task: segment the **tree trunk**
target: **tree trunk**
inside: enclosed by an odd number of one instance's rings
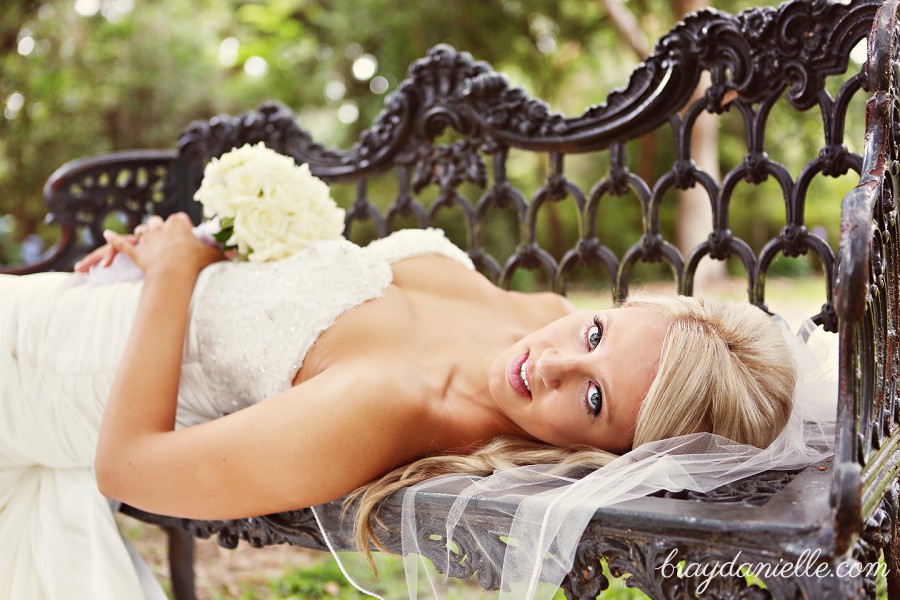
[[[600,0],[611,22],[640,60],[646,58],[649,54],[651,49],[648,39],[635,16],[620,0]]]
[[[705,241],[712,230],[713,217],[710,199],[705,189],[698,184],[692,188],[678,191],[678,247],[686,257],[699,244]],[[718,161],[718,117],[704,111],[695,121],[691,143],[691,155],[698,168],[710,174],[713,179],[720,182],[720,173]],[[701,293],[704,286],[726,277],[725,262],[705,258],[698,266],[694,282],[694,293]],[[698,10],[706,5],[705,0],[676,0],[674,7],[681,15]],[[693,101],[710,85],[709,74],[704,72]]]
[[[677,244],[685,259],[695,247],[706,240],[712,229],[712,208],[705,188],[696,185],[690,189],[678,191]],[[718,181],[720,177],[718,162],[718,122],[716,117],[704,112],[695,122],[691,147],[691,156],[699,168],[705,171]],[[638,21],[621,0],[600,0],[611,22],[634,53],[642,60],[650,53],[650,45]],[[694,292],[699,293],[704,285],[724,278],[726,274],[725,263],[707,259],[702,261],[698,267],[694,281]],[[679,16],[699,9],[707,5],[705,0],[675,0],[673,7]],[[703,91],[709,84],[708,74],[704,73],[698,89]],[[693,98],[699,97],[699,91]]]

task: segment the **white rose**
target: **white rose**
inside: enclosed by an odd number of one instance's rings
[[[249,260],[254,260],[252,253],[258,249],[262,252],[264,248],[283,243],[290,221],[290,215],[277,207],[268,206],[262,203],[252,206],[248,204],[239,207],[235,216],[234,225],[234,236],[237,240],[239,252],[247,256]]]
[[[224,200],[224,204],[236,208],[238,201],[231,198],[235,197],[246,198],[244,197],[257,198],[262,194],[265,182],[247,167],[231,170],[225,177],[225,187],[227,191],[228,199]]]
[[[297,190],[285,185],[277,183],[265,186],[264,192],[260,201],[270,206],[279,208],[287,212],[296,212],[302,207],[303,201],[303,196]]]
[[[255,174],[263,184],[268,184],[279,183],[287,181],[292,175],[297,166],[292,157],[279,154],[266,148],[259,148],[251,159],[249,159],[245,168]]]

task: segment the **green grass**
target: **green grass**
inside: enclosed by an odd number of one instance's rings
[[[266,596],[271,600],[362,600],[369,597],[355,590],[344,578],[333,557],[328,556],[320,563],[310,567],[289,570],[280,578],[269,583],[272,596]],[[377,553],[376,558],[380,575],[376,582],[363,581],[361,575],[359,584],[389,600],[407,597],[407,589],[402,558]],[[603,563],[603,569],[610,582],[610,587],[601,595],[604,600],[641,600],[649,598],[638,590],[625,587],[624,579],[613,578]],[[478,588],[474,583],[463,584],[458,582],[447,591],[446,600],[477,600],[496,597]],[[421,598],[433,598],[428,582],[420,580],[418,588]],[[239,596],[239,600],[256,600],[260,597],[248,591],[248,595]],[[560,590],[554,595],[553,600],[565,600],[565,594]],[[431,575],[435,576],[435,570],[429,569]],[[217,600],[226,600],[221,595]]]

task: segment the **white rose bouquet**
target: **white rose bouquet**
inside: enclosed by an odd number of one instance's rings
[[[206,167],[203,181],[194,198],[203,205],[204,214],[210,221],[200,226],[201,232],[210,235],[227,250],[236,250],[238,257],[253,262],[268,262],[288,257],[316,241],[340,238],[344,227],[344,210],[339,208],[331,197],[327,184],[311,174],[307,164],[298,166],[292,158],[277,153],[260,142],[233,150],[210,162]]]
[[[345,210],[338,207],[331,197],[327,184],[311,174],[307,164],[298,166],[292,158],[279,154],[260,143],[235,149],[210,162],[204,172],[204,178],[194,198],[203,204],[204,215],[208,220],[195,228],[195,236],[209,243],[217,243],[240,259],[256,262],[267,262],[286,258],[317,241],[341,238],[344,225]],[[101,284],[138,279],[144,275],[125,254],[117,254],[109,266],[93,265],[87,274],[88,283]]]

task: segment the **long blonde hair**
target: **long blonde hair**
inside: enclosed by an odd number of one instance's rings
[[[788,347],[774,323],[762,310],[745,303],[726,303],[702,298],[640,295],[631,297],[622,307],[643,307],[661,312],[670,322],[654,379],[637,415],[633,447],[652,441],[698,432],[708,432],[762,448],[770,444],[782,430],[790,414],[795,382],[795,371]],[[468,454],[450,454],[427,457],[393,470],[349,495],[344,503],[345,511],[356,504],[356,538],[374,572],[369,544],[387,552],[373,530],[385,526],[379,518],[377,509],[380,502],[396,491],[437,476],[450,473],[486,476],[496,471],[531,464],[558,464],[560,472],[568,472],[575,468],[599,468],[615,459],[616,455],[602,450],[563,448],[517,438],[501,437],[475,448]]]

